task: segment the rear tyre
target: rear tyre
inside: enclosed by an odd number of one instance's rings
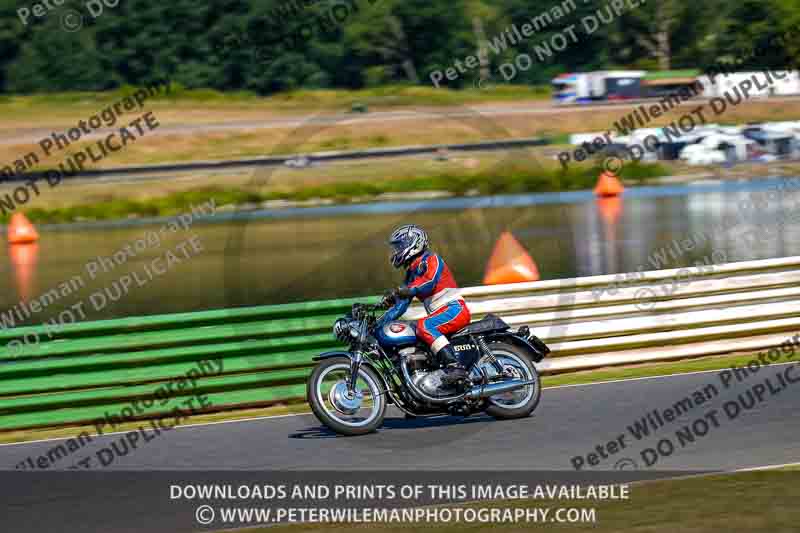
[[[527,351],[513,345],[505,343],[490,343],[489,348],[507,372],[511,374],[517,379],[528,381],[534,380],[534,384],[525,387],[508,393],[498,394],[487,399],[486,413],[498,419],[515,419],[529,416],[537,407],[541,396],[541,383],[539,375]]]
[[[337,433],[348,436],[362,435],[375,431],[383,422],[386,409],[386,398],[382,379],[369,365],[361,365],[356,383],[356,396],[349,395],[345,384],[350,372],[350,359],[346,357],[335,357],[321,361],[314,369],[307,382],[307,397],[312,411],[321,423]]]

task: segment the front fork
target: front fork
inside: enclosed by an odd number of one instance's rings
[[[350,368],[350,374],[347,379],[347,386],[348,390],[351,394],[355,394],[356,390],[356,385],[360,369],[363,359],[363,352],[360,350],[354,350],[352,353]]]
[[[351,359],[350,371],[350,375],[347,381],[348,390],[350,394],[355,394],[356,390],[356,385],[358,378],[359,372],[364,356],[362,349],[364,346],[368,331],[368,323],[366,319],[361,319],[358,343],[353,346],[357,347],[351,351],[353,355]]]

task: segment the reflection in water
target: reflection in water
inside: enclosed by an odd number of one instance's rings
[[[89,319],[379,294],[401,282],[401,273],[391,268],[385,241],[391,230],[399,224],[414,222],[428,230],[434,248],[444,256],[461,286],[480,285],[493,247],[502,232],[510,231],[537,263],[542,280],[685,266],[712,256],[740,261],[800,254],[800,233],[793,219],[799,197],[795,189],[766,192],[766,182],[685,189],[629,189],[623,198],[597,200],[590,194],[560,196],[561,200],[512,207],[468,208],[461,210],[421,210],[405,213],[374,212],[339,216],[261,219],[193,225],[185,236],[182,231],[91,280],[84,265],[100,256],[108,256],[145,235],[148,227],[52,230],[42,228],[36,272],[26,280],[17,264],[35,264],[35,253],[23,258],[10,248],[5,275],[0,280],[0,310],[16,306],[26,287],[35,287],[34,298],[79,274],[86,283],[79,292],[58,300],[38,314],[35,322],[43,321],[81,301]],[[92,308],[91,296],[192,236],[201,238],[205,251],[99,311]]]
[[[619,220],[622,211],[623,199],[617,196],[618,197],[605,197],[597,198],[596,203],[599,211],[607,226],[615,226]]]
[[[15,291],[20,301],[29,301],[34,295],[36,266],[38,254],[38,244],[34,242],[25,244],[9,244],[9,256],[14,274],[14,281]]]
[[[622,210],[623,201],[621,197],[603,197],[596,199],[595,205],[599,214],[599,225],[598,232],[601,234],[594,237],[599,243],[599,249],[601,249],[600,258],[605,258],[606,261],[599,270],[604,273],[612,273],[618,271],[617,259],[614,252],[618,245],[618,224]]]

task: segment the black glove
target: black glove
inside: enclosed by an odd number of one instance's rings
[[[380,303],[381,307],[387,308],[387,309],[393,306],[396,300],[394,291],[387,291],[384,295]]]
[[[395,296],[401,299],[407,299],[411,298],[412,294],[411,293],[411,289],[405,286],[401,286],[394,290]]]

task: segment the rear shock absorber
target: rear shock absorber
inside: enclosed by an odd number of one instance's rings
[[[472,341],[478,345],[482,353],[493,366],[498,373],[499,374],[503,374],[503,368],[502,366],[491,351],[482,336],[475,338],[473,335]]]

